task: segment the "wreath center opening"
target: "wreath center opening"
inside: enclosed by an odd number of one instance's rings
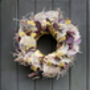
[[[46,35],[46,34],[42,36],[38,39],[37,44],[37,49],[39,49],[42,53],[46,55],[51,53],[55,51],[56,51],[57,42],[51,34]]]

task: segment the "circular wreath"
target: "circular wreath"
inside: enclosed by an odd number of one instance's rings
[[[68,18],[64,19],[61,13],[61,11],[56,11],[50,10],[52,11],[44,11],[32,16],[22,18],[19,22],[19,28],[17,32],[16,33],[15,37],[17,46],[16,51],[14,54],[16,56],[15,61],[16,61],[25,66],[29,66],[32,71],[28,76],[34,78],[34,79],[42,77],[53,78],[51,77],[56,77],[58,78],[64,74],[72,64],[73,63],[73,59],[75,55],[75,54],[79,52],[79,46],[81,39],[80,40],[80,35],[78,29],[76,25],[71,24],[71,20]],[[44,55],[41,51],[37,49],[37,41],[42,35],[46,35],[44,34],[50,34],[56,39],[57,43],[56,51],[53,52],[48,54],[49,55]]]

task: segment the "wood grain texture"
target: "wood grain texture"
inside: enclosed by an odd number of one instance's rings
[[[1,31],[1,37],[0,35],[1,39],[1,43],[0,41],[1,46],[0,48],[1,48],[0,52],[1,56],[0,54],[1,58],[0,56],[1,63],[0,61],[1,65],[1,84],[0,82],[1,86],[1,90],[17,90],[17,76],[16,63],[13,62],[12,54],[13,50],[13,40],[14,30],[16,25],[14,21],[13,23],[13,18],[16,17],[16,0],[12,0],[14,1],[10,0],[9,1],[7,0],[2,0],[1,2],[0,0],[1,6],[1,14],[0,12],[1,16],[1,23],[0,27],[1,29],[0,33]]]
[[[0,90],[1,88],[1,43],[0,45]],[[1,41],[1,20],[0,22],[0,43]],[[1,12],[1,0],[0,2],[0,14]],[[1,13],[0,15],[0,21],[1,19]]]
[[[52,1],[53,5],[53,9],[55,9],[60,8],[62,12],[62,13],[64,16],[65,17],[70,17],[70,8],[69,10],[70,6],[70,0],[52,0],[53,2]]]
[[[87,0],[87,30],[88,28],[87,35],[87,42],[89,42],[87,45],[87,51],[89,49],[88,53],[86,54],[88,54],[87,67],[87,90],[90,90],[90,0]]]
[[[67,72],[65,76],[60,78],[59,80],[54,79],[53,82],[53,90],[69,90],[69,72]],[[70,12],[69,9],[69,0],[53,0],[53,8],[55,9],[60,8],[62,10],[60,11],[64,11],[62,13],[65,17],[69,17]]]
[[[86,22],[86,0],[71,0],[71,18],[73,23],[78,25],[80,32],[81,36],[82,36],[81,51],[82,53],[77,55],[75,59],[76,61],[76,63],[72,69],[71,74],[71,78],[70,76],[71,80],[70,78],[71,82],[70,80],[71,83],[70,86],[70,90],[86,90],[86,68],[87,54],[88,50],[87,52],[87,45],[88,43],[86,41],[87,34],[86,31],[87,33]]]
[[[34,86],[35,82],[31,79],[30,80],[27,76],[30,72],[29,68],[22,66],[18,65],[18,86],[19,90],[34,90],[35,87]],[[35,6],[34,0],[26,0],[28,1],[24,0],[19,0],[18,3],[18,11],[19,9],[18,13],[18,17],[21,18],[26,15],[30,13],[36,11],[34,10]]]
[[[52,0],[42,0],[44,1],[40,0],[36,0],[36,12],[39,12],[43,10],[47,10],[45,11],[52,9]]]

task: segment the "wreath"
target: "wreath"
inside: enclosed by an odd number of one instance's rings
[[[79,52],[79,45],[81,41],[79,31],[77,26],[72,24],[70,19],[68,18],[64,19],[62,14],[60,10],[54,11],[55,10],[52,10],[48,11],[43,11],[32,16],[33,15],[26,17],[25,17],[20,20],[19,21],[19,28],[17,32],[15,33],[16,49],[15,54],[14,52],[15,60],[15,61],[20,63],[21,64],[25,66],[28,66],[32,72],[27,76],[34,79],[35,79],[43,77],[50,78],[57,77],[57,79],[65,73],[73,63],[75,54]],[[55,38],[57,42],[56,51],[53,52],[48,54],[49,55],[44,55],[41,51],[37,49],[37,40],[42,36],[46,34],[50,34]]]

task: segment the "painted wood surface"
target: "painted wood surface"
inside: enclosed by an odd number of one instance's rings
[[[0,90],[90,90],[90,60],[89,62],[90,56],[90,47],[89,49],[90,43],[89,35],[90,33],[90,0],[0,0]],[[78,24],[82,38],[81,49],[81,54],[76,55],[75,62],[74,66],[73,67],[69,69],[68,73],[62,78],[58,80],[54,79],[36,80],[34,80],[34,81],[28,78],[27,75],[29,72],[29,70],[25,67],[21,66],[17,63],[14,63],[13,61],[12,52],[14,51],[13,44],[13,38],[15,30],[16,29],[18,28],[18,23],[14,21],[13,22],[13,18],[21,18],[26,14],[32,12],[36,13],[42,11],[43,9],[47,10],[54,9],[54,10],[58,8],[62,8],[61,9],[66,18],[67,17],[71,18],[73,24]],[[44,39],[45,42],[42,41],[44,40],[41,40],[41,44],[43,42],[43,45],[46,46],[46,48],[42,50],[47,53],[48,52],[52,51],[52,50],[54,46],[51,40],[48,41],[48,45],[46,40]],[[51,49],[47,50],[46,50],[47,46]],[[43,47],[39,45],[39,47],[40,47],[42,48]]]

